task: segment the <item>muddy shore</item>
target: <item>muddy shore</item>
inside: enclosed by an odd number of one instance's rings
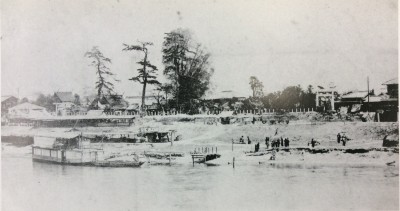
[[[135,133],[142,127],[150,126],[165,130],[175,129],[178,135],[182,135],[182,141],[174,142],[172,147],[170,143],[137,144],[119,143],[108,143],[101,146],[108,155],[133,152],[140,154],[145,152],[162,153],[176,152],[185,154],[185,156],[174,158],[174,163],[186,163],[191,162],[190,153],[197,147],[218,147],[218,153],[222,155],[220,159],[210,162],[220,165],[225,165],[231,162],[234,156],[239,164],[243,161],[257,163],[281,162],[326,163],[357,163],[383,165],[394,161],[398,162],[398,147],[392,148],[382,147],[383,137],[387,135],[398,137],[398,123],[352,122],[339,122],[311,124],[297,124],[293,122],[283,125],[268,125],[262,124],[240,125],[236,124],[230,125],[208,125],[201,122],[166,122],[155,119],[134,125],[130,127],[108,128],[93,127],[77,128],[81,133],[100,133],[105,132],[122,133]],[[2,136],[15,136],[30,137],[45,134],[69,133],[72,128],[40,128],[18,127],[2,127]],[[266,149],[265,138],[274,136],[277,130],[277,136],[290,139],[290,148],[280,148],[276,153],[276,161],[270,161],[271,151]],[[336,135],[340,132],[346,134],[350,139],[345,146],[336,142]],[[234,144],[232,152],[232,140],[237,141],[240,136],[249,137],[253,144]],[[308,144],[312,137],[321,144],[312,149]],[[260,152],[252,153],[255,143],[260,143]],[[99,147],[94,143],[92,147]]]

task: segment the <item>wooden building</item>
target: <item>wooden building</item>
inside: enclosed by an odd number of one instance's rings
[[[58,116],[62,116],[71,115],[72,111],[75,106],[74,102],[75,100],[74,96],[73,96],[72,92],[55,92],[54,95],[54,104],[56,107],[56,115]]]

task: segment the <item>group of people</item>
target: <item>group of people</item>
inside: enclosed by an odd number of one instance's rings
[[[270,140],[270,138],[268,137],[266,137],[265,142],[267,149],[269,149],[271,145],[271,148],[278,148],[282,146],[283,147],[289,147],[290,144],[290,140],[287,138],[283,139],[282,137],[280,138]]]
[[[342,136],[339,132],[337,135],[337,142],[340,144],[341,141],[344,147],[345,146],[347,141],[350,140],[343,132]]]
[[[265,139],[266,149],[270,149],[282,147],[288,147],[290,146],[290,142],[289,138],[285,138],[285,139],[281,137],[279,138],[274,138],[266,137]],[[338,133],[337,136],[337,142],[340,143],[342,142],[343,146],[346,146],[346,142],[349,140],[351,140],[343,133]],[[316,147],[315,146],[320,144],[320,142],[316,141],[313,137],[309,143],[308,141],[308,145],[311,145],[312,148]],[[255,143],[255,152],[258,152],[260,148],[260,144],[259,141],[256,145]],[[240,141],[240,143],[245,143],[244,136],[241,136]],[[247,143],[251,145],[251,141],[248,135],[247,138]]]

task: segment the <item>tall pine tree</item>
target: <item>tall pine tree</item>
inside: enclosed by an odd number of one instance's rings
[[[125,48],[123,48],[123,51],[138,51],[143,53],[143,58],[141,61],[137,62],[142,67],[138,69],[137,68],[138,74],[138,75],[131,78],[129,80],[143,84],[142,95],[142,103],[141,108],[143,112],[145,109],[145,104],[146,88],[147,84],[161,84],[156,80],[156,75],[157,67],[151,64],[148,58],[148,50],[147,46],[150,46],[154,44],[150,42],[140,42],[139,41],[140,45],[131,45],[123,44]]]
[[[98,80],[96,82],[97,96],[99,100],[103,94],[110,94],[114,92],[114,84],[110,81],[110,77],[116,76],[115,75],[115,74],[111,72],[110,68],[106,65],[111,64],[111,59],[108,58],[104,56],[97,46],[94,46],[91,51],[89,51],[85,53],[85,57],[86,57],[92,60],[91,61],[90,65],[94,67],[95,67],[96,72]],[[115,81],[119,81],[114,78],[113,79]]]

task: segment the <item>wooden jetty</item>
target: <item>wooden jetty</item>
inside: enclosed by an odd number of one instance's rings
[[[195,148],[194,152],[192,153],[191,154],[193,163],[193,167],[195,162],[198,163],[205,163],[208,161],[216,159],[221,157],[221,155],[217,153],[218,151],[217,147],[216,146],[214,150],[214,147],[203,147],[199,148]],[[215,150],[215,154],[214,152]]]

